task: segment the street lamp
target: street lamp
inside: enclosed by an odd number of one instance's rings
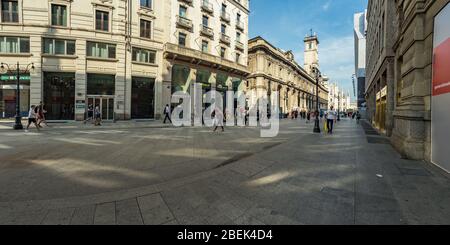
[[[9,64],[1,63],[0,70],[2,73],[6,72],[11,73],[16,72],[16,108],[15,123],[13,127],[15,130],[19,130],[23,129],[23,125],[22,125],[21,121],[20,100],[20,77],[21,71],[19,62],[14,66],[16,67],[7,65]],[[34,71],[35,67],[34,68],[34,63],[29,63],[23,71],[22,69],[22,73],[27,73],[31,71]]]
[[[313,132],[316,133],[321,133],[319,117],[318,115],[319,111],[319,80],[322,76],[320,71],[318,68],[314,67],[313,68],[313,73],[315,74],[316,82],[316,115],[314,128]]]

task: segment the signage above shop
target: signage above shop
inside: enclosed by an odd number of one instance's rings
[[[6,81],[17,80],[17,76],[16,75],[10,76],[12,75],[0,75],[0,80],[2,81]],[[23,75],[22,77],[22,74],[19,78],[19,80],[30,80],[30,76],[28,75]]]

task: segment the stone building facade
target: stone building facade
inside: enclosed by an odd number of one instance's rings
[[[394,20],[396,31],[393,36],[393,49],[395,53],[394,66],[395,70],[394,75],[394,89],[395,109],[393,113],[394,124],[392,138],[393,145],[409,158],[416,159],[424,159],[429,162],[431,161],[431,112],[433,45],[434,18],[450,1],[448,0],[413,0],[409,1],[403,0],[396,0],[394,5],[396,19]]]
[[[222,91],[245,89],[245,79],[247,75],[248,26],[249,0],[32,0],[0,0],[2,8],[0,16],[0,62],[10,64],[12,69],[17,61],[23,66],[33,62],[36,69],[30,74],[23,74],[24,78],[30,75],[30,79],[21,83],[21,112],[26,117],[29,106],[38,104],[42,100],[46,105],[48,120],[84,120],[88,106],[99,106],[104,120],[153,119],[160,118],[165,104],[169,104],[172,92],[186,89],[194,82],[202,83],[206,91],[212,88]],[[13,117],[15,113],[15,81],[0,81],[0,117]]]
[[[393,145],[406,157],[412,159],[422,159],[431,162],[431,102],[433,51],[434,17],[448,4],[449,0],[436,1],[432,0],[405,0],[387,1],[369,0],[368,10],[367,55],[367,71],[366,94],[369,116],[373,123],[390,137]],[[383,128],[382,121],[386,122]]]
[[[42,100],[46,105],[48,120],[84,120],[88,105],[99,106],[104,120],[110,120],[159,118],[160,114],[157,108],[161,107],[162,75],[162,57],[166,23],[163,13],[165,1],[159,0],[147,1],[107,0],[88,0],[84,1],[74,0],[0,0],[2,8],[0,19],[0,40],[1,44],[0,61],[12,65],[20,61],[21,67],[33,62],[36,69],[30,74],[31,79],[22,83],[21,111],[25,116],[30,105],[37,105]],[[15,105],[15,95],[11,90],[10,81],[2,81],[1,115],[8,117]]]
[[[395,91],[394,90],[394,59],[395,53],[393,48],[395,40],[392,38],[395,34],[395,2],[386,0],[382,1],[376,0],[369,0],[368,5],[367,14],[368,28],[367,26],[366,61],[366,86],[365,90],[367,107],[367,117],[380,132],[388,136],[392,135],[393,124],[394,98]]]
[[[292,51],[284,51],[274,46],[260,36],[249,40],[249,69],[251,74],[248,78],[248,89],[258,91],[261,93],[267,93],[267,96],[270,96],[271,91],[279,91],[279,99],[278,103],[280,107],[280,113],[287,114],[294,109],[309,111],[315,110],[316,92],[316,81],[312,74],[310,74],[295,61]],[[322,80],[319,85],[320,108],[325,109],[328,107],[328,90]],[[318,41],[311,39],[317,47]],[[309,61],[305,63],[311,64],[314,63]],[[273,103],[272,98],[268,99]],[[260,94],[257,96],[266,96]],[[317,57],[317,62],[318,65],[318,54]],[[310,50],[305,51],[310,53]],[[309,46],[308,42],[305,43]]]
[[[227,104],[225,93],[229,91],[246,91],[246,78],[248,74],[247,62],[248,46],[248,28],[249,0],[173,0],[167,1],[165,15],[168,16],[166,38],[167,42],[164,46],[164,57],[163,72],[164,88],[163,95],[165,99],[164,104],[170,104],[170,94],[180,91],[191,93],[194,83],[202,84],[202,94],[214,89],[221,93],[224,99],[223,104]],[[204,110],[206,105],[202,104]]]

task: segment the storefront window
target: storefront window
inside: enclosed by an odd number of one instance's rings
[[[17,87],[15,79],[11,80],[7,77],[15,77],[15,74],[2,74],[0,82],[0,118],[10,118],[15,117],[16,113],[16,93]],[[22,117],[28,116],[28,112],[30,105],[30,80],[20,80],[20,109]],[[29,74],[23,74],[20,76],[29,76]]]
[[[58,73],[44,72],[44,108],[47,112],[46,119],[51,120],[74,120],[74,116],[75,86],[75,73]]]
[[[181,91],[188,92],[190,87],[190,81],[188,81],[190,70],[190,68],[185,66],[178,65],[174,65],[172,69],[172,94],[176,92]]]
[[[131,117],[134,119],[143,119],[154,118],[154,90],[155,78],[146,78],[132,77],[132,84]]]

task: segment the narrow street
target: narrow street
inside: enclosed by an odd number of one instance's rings
[[[344,119],[336,126],[334,135],[312,134],[313,124],[307,124],[302,120],[282,120],[279,137],[269,139],[260,138],[257,128],[227,128],[225,133],[212,133],[209,128],[158,128],[84,129],[46,129],[39,133],[31,130],[27,133],[0,129],[0,224],[272,224],[450,224],[450,178],[439,169],[423,162],[402,159],[384,137],[376,135],[366,126],[357,125],[354,120]]]

